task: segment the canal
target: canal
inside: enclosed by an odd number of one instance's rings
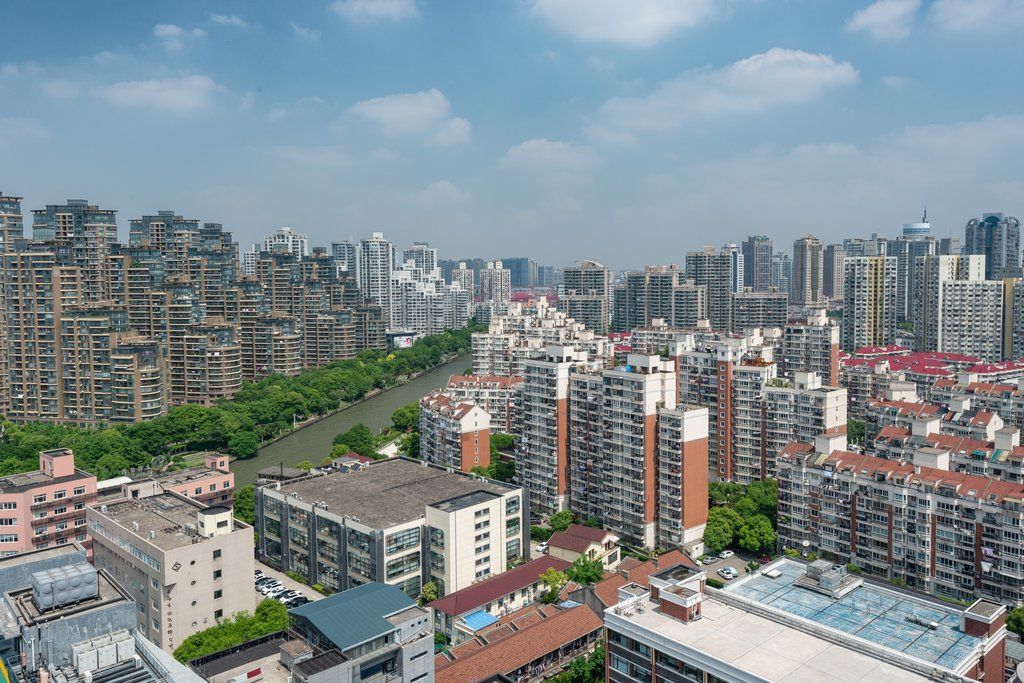
[[[274,465],[294,466],[305,459],[317,463],[329,455],[334,436],[361,422],[376,432],[390,424],[392,412],[397,408],[419,399],[434,389],[446,385],[449,375],[462,373],[470,364],[469,356],[465,355],[438,367],[403,385],[390,390],[306,426],[263,448],[251,459],[232,461],[231,468],[235,475],[237,487],[254,483],[258,470]]]

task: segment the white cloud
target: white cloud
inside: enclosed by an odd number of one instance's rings
[[[79,84],[69,80],[61,79],[53,79],[45,81],[40,84],[40,89],[43,94],[51,99],[62,100],[68,100],[76,98],[81,93],[81,88]]]
[[[290,104],[285,104],[274,106],[268,111],[267,118],[269,122],[274,123],[283,119],[289,114],[296,109],[319,105],[323,104],[323,100],[317,95],[302,98]]]
[[[90,60],[97,64],[107,64],[117,60],[121,56],[116,53],[108,50],[103,50],[92,57]]]
[[[164,47],[170,51],[176,51],[181,49],[188,43],[206,36],[206,32],[199,28],[188,30],[174,24],[158,24],[154,26],[153,35],[160,40]]]
[[[846,30],[851,31],[866,31],[879,40],[896,40],[906,38],[911,34],[916,16],[921,4],[921,0],[877,0],[870,5],[856,12],[846,23]]]
[[[252,109],[256,100],[256,91],[248,91],[243,94],[239,101],[240,110],[241,109],[245,111]]]
[[[906,77],[898,75],[887,75],[882,78],[882,81],[885,86],[891,89],[900,89],[906,86],[909,82]]]
[[[310,43],[319,43],[321,36],[321,31],[314,28],[306,27],[293,22],[292,21],[291,27],[296,38],[302,41]]]
[[[592,166],[599,161],[597,154],[589,148],[577,146],[566,142],[549,140],[545,138],[533,138],[509,148],[499,163],[502,167],[525,170],[560,172],[581,170]]]
[[[425,91],[397,94],[361,101],[350,107],[348,113],[380,126],[385,133],[392,135],[426,135],[436,144],[446,145],[467,143],[470,138],[471,125],[465,118],[450,117],[451,107],[445,96],[437,88]]]
[[[396,21],[416,17],[420,14],[414,0],[335,0],[331,6],[332,10],[340,16],[346,19],[360,21],[370,21],[387,20]]]
[[[41,74],[45,71],[43,67],[34,61],[27,61],[19,63],[4,63],[0,68],[0,76],[8,78],[15,78],[25,76],[36,76]]]
[[[1024,24],[1024,0],[935,0],[931,7],[930,19],[942,29],[952,32],[963,32],[992,29],[997,29]]]
[[[273,153],[279,160],[294,165],[306,168],[322,169],[343,167],[351,164],[351,159],[347,152],[341,146],[306,146],[285,145],[274,148]]]
[[[417,192],[413,198],[416,203],[430,205],[443,204],[447,205],[464,203],[469,199],[469,195],[448,180],[441,180],[432,183],[425,188]]]
[[[250,23],[244,19],[236,15],[225,15],[212,13],[208,16],[212,22],[219,25],[233,27],[243,29],[248,29],[252,27]]]
[[[204,75],[195,75],[175,78],[145,80],[141,81],[124,81],[92,89],[93,94],[115,105],[128,108],[147,108],[178,115],[189,115],[212,107],[215,93],[221,89],[212,79]]]
[[[687,120],[734,114],[757,113],[777,106],[814,100],[830,89],[855,83],[859,77],[856,69],[848,62],[841,62],[828,55],[772,47],[768,52],[751,56],[720,69],[700,69],[687,72],[658,86],[646,97],[615,98],[602,105],[597,114],[595,123],[588,127],[588,135],[597,140],[628,141],[637,131],[660,131],[681,127]]]
[[[716,5],[713,0],[631,0],[627,3],[620,0],[534,0],[531,10],[532,15],[544,21],[553,28],[578,40],[632,46],[649,46],[661,42],[679,30],[694,27],[707,21],[714,15]]]

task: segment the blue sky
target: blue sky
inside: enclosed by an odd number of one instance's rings
[[[380,230],[401,244],[427,239],[449,257],[529,255],[554,265],[595,257],[619,268],[682,261],[685,251],[768,232],[787,251],[795,237],[810,231],[828,241],[873,232],[895,234],[901,222],[916,220],[926,204],[937,235],[960,234],[967,218],[985,211],[1024,212],[1023,0],[629,0],[321,0],[314,2],[61,2],[8,0],[0,48],[0,192],[24,196],[26,210],[76,196],[118,210],[124,234],[128,218],[166,208],[228,226],[243,244],[282,224],[304,231],[318,244]]]

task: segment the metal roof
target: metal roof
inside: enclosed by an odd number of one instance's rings
[[[395,630],[396,626],[387,621],[385,617],[415,606],[415,602],[397,587],[380,583],[368,583],[319,600],[307,603],[291,610],[292,615],[306,620],[337,648],[342,651],[381,635]]]

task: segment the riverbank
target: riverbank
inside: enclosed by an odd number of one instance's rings
[[[450,374],[461,374],[470,355],[464,354],[420,373],[403,383],[382,390],[330,413],[303,422],[300,426],[264,444],[253,458],[233,460],[232,465],[238,487],[254,483],[259,469],[278,465],[293,466],[304,460],[317,463],[329,455],[334,436],[361,422],[376,433],[391,424],[391,415],[397,408],[418,400],[435,388],[444,387]]]

